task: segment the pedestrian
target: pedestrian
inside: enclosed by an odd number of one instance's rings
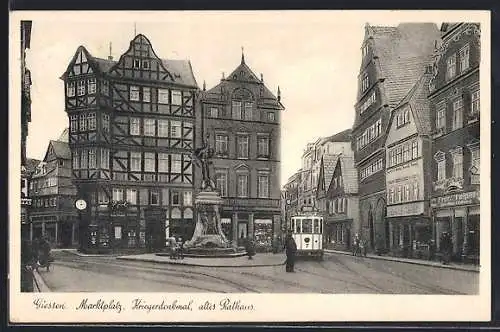
[[[175,237],[170,237],[169,239],[170,255],[170,259],[176,259],[176,253],[177,249],[176,246],[176,242]]]
[[[184,258],[184,242],[182,237],[179,237],[178,239],[179,243],[178,248],[178,255],[179,259],[183,260]]]
[[[354,242],[353,255],[356,256],[359,254],[360,254],[360,238],[358,233],[356,233],[354,237],[353,244]]]
[[[451,259],[451,254],[453,246],[452,240],[450,234],[447,232],[443,232],[441,236],[440,242],[441,242],[442,262],[445,265],[449,264]]]
[[[50,255],[51,249],[50,244],[47,238],[44,237],[41,242],[40,245],[40,264],[42,267],[46,267],[47,271],[49,271],[50,263],[51,259]]]
[[[251,237],[247,237],[246,241],[245,242],[245,248],[247,252],[248,258],[250,260],[252,260],[254,255],[255,255],[255,245],[253,240]]]
[[[286,257],[286,272],[295,272],[294,269],[295,258],[297,249],[297,246],[295,241],[293,238],[291,231],[290,231],[287,236],[285,240]]]

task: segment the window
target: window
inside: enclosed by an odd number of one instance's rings
[[[275,113],[273,112],[268,112],[268,121],[274,122],[275,120]]]
[[[107,114],[102,114],[102,124],[103,132],[109,132],[110,126],[110,116]]]
[[[469,67],[469,45],[467,44],[459,51],[460,71],[460,73],[462,73],[466,71]]]
[[[366,44],[362,47],[362,57],[364,58],[369,52],[369,46],[370,45]]]
[[[89,169],[95,169],[96,167],[96,150],[95,148],[91,148],[90,150],[89,148]]]
[[[109,169],[110,149],[101,149],[101,154],[100,158],[101,166],[102,169]]]
[[[168,104],[169,102],[169,90],[165,89],[158,89],[158,103],[163,104]]]
[[[418,158],[419,156],[418,145],[418,141],[416,140],[412,142],[412,159]]]
[[[369,97],[364,101],[360,108],[360,113],[362,113],[368,109],[371,105],[375,104],[376,100],[376,95],[374,91],[373,93],[371,93]]]
[[[365,129],[365,130],[361,135],[361,136],[357,138],[357,146],[358,150],[361,149],[368,144],[373,141],[380,136],[382,128],[381,127],[381,119],[379,119],[373,124],[369,127]]]
[[[269,157],[269,138],[267,137],[258,137],[258,157]]]
[[[130,118],[130,126],[129,131],[130,129],[130,135],[140,135],[140,119],[138,118]]]
[[[171,173],[181,173],[181,155],[179,154],[172,154],[171,157],[171,163],[172,161],[171,169]]]
[[[190,191],[184,191],[183,194],[183,205],[186,206],[192,206],[192,192]]]
[[[410,153],[410,148],[409,144],[404,144],[403,147],[403,162],[406,162],[412,159]]]
[[[72,163],[72,168],[75,169],[75,170],[80,168],[79,161],[79,152],[75,150],[74,152],[73,150]]]
[[[219,191],[221,196],[227,196],[227,174],[224,172],[217,172],[216,175],[216,186]]]
[[[171,92],[172,94],[172,105],[182,105],[182,95],[181,91],[172,90]]]
[[[366,91],[369,87],[369,78],[367,73],[364,73],[362,77],[362,82],[361,87],[362,85],[362,92]]]
[[[133,205],[136,205],[137,203],[137,190],[135,189],[127,189],[127,202]]]
[[[261,198],[268,198],[269,196],[269,176],[267,175],[259,175],[258,178],[258,197]]]
[[[131,152],[130,155],[130,169],[131,171],[140,172],[141,170],[141,153],[139,152]]]
[[[389,192],[389,201],[390,203],[394,203],[395,201],[395,193],[394,188],[391,188]]]
[[[413,200],[418,200],[420,199],[419,194],[419,184],[418,182],[414,182],[413,187]]]
[[[144,171],[147,172],[155,172],[155,153],[144,152]]]
[[[168,120],[160,119],[158,119],[158,136],[161,137],[168,137]]]
[[[95,94],[96,92],[96,79],[94,78],[89,78],[87,82],[87,89],[89,94]]]
[[[143,87],[143,102],[150,102],[151,100],[151,89],[148,87]]]
[[[130,94],[129,99],[132,101],[138,101],[140,100],[139,91],[139,87],[135,86],[130,86]]]
[[[209,110],[209,117],[216,118],[220,117],[219,116],[219,109],[215,107],[211,107]]]
[[[446,106],[447,105],[443,104],[439,106],[438,107],[436,111],[436,128],[437,130],[446,128],[445,127],[445,114]]]
[[[134,63],[133,67],[137,69],[139,69],[141,67],[141,63],[140,59],[134,59]]]
[[[238,147],[237,152],[238,158],[248,158],[249,147],[248,145],[249,137],[245,135],[240,135],[237,137],[237,141]]]
[[[410,111],[408,107],[405,108],[405,109],[399,112],[396,118],[396,123],[398,128],[399,128],[405,125],[410,122]]]
[[[233,101],[232,104],[232,115],[233,119],[241,120],[242,118],[242,110],[241,101]]]
[[[252,120],[253,118],[253,114],[252,116],[253,110],[253,103],[251,102],[245,102],[244,105],[244,116],[245,120]]]
[[[248,175],[244,174],[238,174],[237,179],[238,177],[237,183],[237,187],[238,197],[247,197],[248,195]]]
[[[451,151],[453,163],[453,173],[452,177],[455,178],[459,178],[459,179],[463,178],[463,151],[461,147],[460,147]]]
[[[480,91],[478,90],[474,92],[473,91],[471,98],[471,114],[479,114],[480,110]]]
[[[444,153],[440,151],[434,155],[434,158],[437,164],[437,181],[441,181],[445,179],[446,179],[446,157]]]
[[[102,81],[101,88],[101,92],[105,95],[109,95],[109,82],[107,81]]]
[[[168,171],[168,154],[164,153],[159,153],[158,156],[158,171],[163,173],[167,173]]]
[[[147,136],[155,136],[155,119],[151,119],[145,118],[144,121],[144,135]]]
[[[453,115],[452,130],[455,130],[463,127],[463,99],[461,98],[453,102]]]
[[[175,191],[171,191],[171,205],[180,205],[180,197],[179,192]]]
[[[88,167],[88,151],[84,149],[81,153],[81,158],[80,167],[83,169],[87,169]]]
[[[171,121],[170,124],[171,125],[170,129],[170,133],[172,138],[180,138],[181,136],[181,122],[179,121]]]
[[[87,118],[85,114],[80,114],[80,131],[86,131],[87,129]]]
[[[67,96],[70,97],[74,97],[75,95],[75,82],[68,82],[67,85]]]
[[[227,154],[228,150],[228,136],[223,134],[216,134],[215,137],[216,140],[215,145],[215,152],[218,154]]]
[[[78,130],[78,115],[71,115],[70,118],[70,132],[77,132]]]
[[[449,80],[455,77],[456,73],[456,54],[454,54],[447,59],[447,79]]]
[[[109,203],[109,201],[108,197],[105,192],[101,191],[99,191],[98,194],[98,203],[101,204],[105,204]]]
[[[397,188],[397,201],[398,203],[402,201],[402,188],[403,187],[399,186]]]
[[[360,178],[363,179],[383,169],[383,164],[382,159],[378,159],[378,160],[367,166],[361,169],[360,174]]]
[[[142,68],[144,69],[148,69],[150,67],[149,62],[148,60],[143,60],[142,63]]]
[[[469,147],[471,154],[471,165],[470,169],[471,179],[471,184],[479,184],[480,182],[480,151],[479,144],[471,144],[473,145],[469,145]]]
[[[88,125],[88,130],[96,130],[96,114],[94,113],[90,113],[87,115]]]
[[[115,188],[113,190],[113,201],[123,201],[123,196],[124,194],[123,189]]]
[[[86,95],[85,94],[85,81],[83,80],[79,80],[77,84],[77,95],[80,96]]]
[[[159,192],[156,190],[150,190],[150,205],[159,205]]]
[[[405,184],[404,187],[404,201],[410,201],[410,188],[409,184]]]

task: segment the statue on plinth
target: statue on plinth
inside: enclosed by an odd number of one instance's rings
[[[209,135],[208,133],[202,143],[201,147],[194,150],[193,156],[193,160],[196,166],[201,168],[202,172],[202,180],[201,189],[204,190],[212,191],[215,189],[215,185],[213,181],[210,176],[210,170],[209,168],[212,163],[211,159],[213,158],[214,154],[214,149],[209,146]]]

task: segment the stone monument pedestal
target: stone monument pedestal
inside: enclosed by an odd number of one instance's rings
[[[206,190],[199,193],[196,197],[194,202],[197,210],[197,220],[194,232],[192,238],[184,244],[185,257],[229,257],[242,256],[246,254],[244,250],[232,247],[231,243],[226,238],[222,230],[220,214],[219,210],[222,203],[222,199],[216,191]]]

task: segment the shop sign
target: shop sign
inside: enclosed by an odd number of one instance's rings
[[[391,168],[387,170],[387,174],[394,173],[392,172],[397,172],[405,170],[406,171],[411,168],[414,168],[419,166],[418,160],[410,162],[393,168]]]
[[[391,206],[391,205],[387,206],[387,217],[409,216],[414,215],[419,215],[424,213],[424,202],[414,202],[416,203],[411,203],[395,205]]]
[[[432,198],[431,201],[431,207],[436,208],[454,206],[460,205],[479,204],[480,197],[479,192],[475,191],[461,193]]]

